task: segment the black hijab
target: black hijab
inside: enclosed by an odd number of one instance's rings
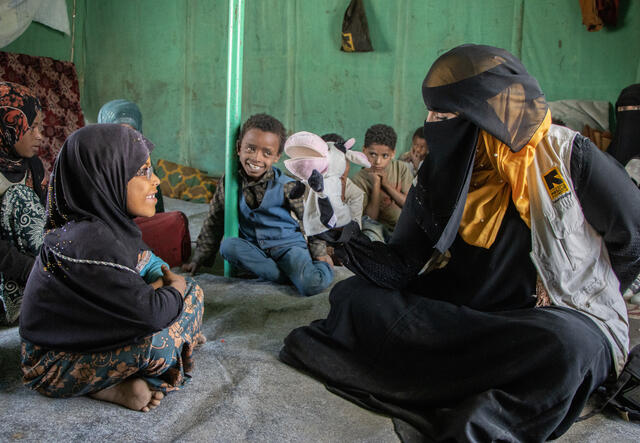
[[[120,125],[110,124],[108,125],[94,125],[78,130],[67,139],[57,159],[50,180],[47,214],[45,229],[56,229],[71,221],[88,221],[105,224],[122,245],[119,262],[131,268],[136,267],[138,250],[147,249],[142,241],[140,231],[126,210],[127,184],[145,162],[154,147],[152,143],[138,132]]]
[[[413,218],[432,241],[432,247],[441,252],[446,251],[455,239],[464,208],[476,152],[479,130],[484,130],[506,144],[514,152],[521,150],[530,140],[546,116],[548,105],[536,79],[529,74],[517,58],[503,49],[482,45],[466,44],[452,49],[438,58],[429,69],[422,86],[423,99],[428,110],[458,114],[459,118],[438,122],[425,122],[424,135],[431,152],[419,170],[415,186],[410,190],[401,217]]]
[[[128,182],[145,163],[154,146],[138,132],[122,125],[90,125],[73,133],[65,142],[57,158],[49,187],[45,240],[26,286],[20,320],[20,335],[33,343],[52,349],[75,351],[104,350],[134,341],[166,326],[179,314],[183,303],[180,294],[172,287],[164,287],[156,291],[142,280],[136,267],[140,250],[147,248],[142,241],[140,231],[126,209]]]
[[[607,152],[611,155],[623,165],[625,165],[633,158],[640,156],[640,109],[623,109],[626,107],[636,107],[640,106],[640,84],[635,84],[627,87],[622,90],[616,103],[616,129],[614,138]]]

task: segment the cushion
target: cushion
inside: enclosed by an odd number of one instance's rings
[[[212,198],[218,182],[217,178],[208,176],[205,172],[198,169],[168,161],[163,159],[158,159],[155,169],[156,174],[160,180],[159,186],[163,196],[190,201],[198,203],[208,203]]]

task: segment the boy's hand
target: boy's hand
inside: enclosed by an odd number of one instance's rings
[[[197,272],[198,266],[195,262],[190,262],[188,263],[183,263],[181,267],[182,271],[188,273],[192,276]]]
[[[289,198],[292,199],[297,199],[303,196],[305,192],[306,187],[305,186],[302,182],[298,181],[296,181],[294,186],[291,190],[289,194]]]
[[[387,173],[385,170],[380,170],[382,171],[376,171],[376,174],[379,176],[381,185],[384,186],[388,186]]]
[[[322,261],[328,263],[332,268],[334,265],[333,261],[329,255],[325,255],[316,258],[317,261]]]
[[[381,178],[379,174],[376,171],[370,170],[369,169],[368,173],[374,187],[380,186],[381,184]]]
[[[161,268],[163,273],[163,280],[165,286],[171,286],[178,290],[181,296],[184,296],[186,289],[186,280],[181,276],[172,272],[167,266],[163,265]]]

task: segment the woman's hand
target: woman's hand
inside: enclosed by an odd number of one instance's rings
[[[161,267],[163,274],[162,278],[165,286],[171,286],[178,290],[181,296],[184,296],[186,289],[186,280],[181,276],[172,272],[165,264]]]

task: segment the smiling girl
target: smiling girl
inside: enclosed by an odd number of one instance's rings
[[[133,217],[154,215],[159,180],[153,172],[149,158],[153,145],[137,131],[118,125],[90,125],[73,133],[64,144],[57,158],[49,188],[45,239],[26,286],[20,321],[23,381],[28,387],[50,397],[68,397],[85,395],[145,412],[157,406],[167,392],[181,388],[193,366],[192,351],[197,344],[205,341],[200,329],[204,307],[202,290],[193,282],[173,273],[144,243]]]

